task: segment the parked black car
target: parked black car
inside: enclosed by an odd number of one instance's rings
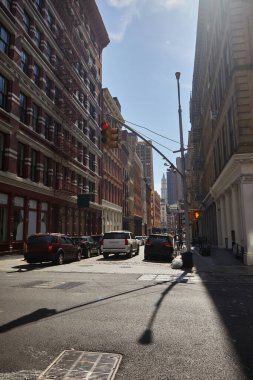
[[[75,243],[81,250],[82,254],[82,256],[86,258],[90,258],[92,254],[99,255],[100,253],[99,247],[98,246],[95,240],[90,236],[72,236],[71,238]]]
[[[73,243],[69,236],[64,235],[59,233],[38,233],[38,234],[29,235],[26,249],[24,255],[25,260],[29,263],[48,262],[52,262],[56,264],[62,264],[67,261],[81,260],[81,249]]]
[[[91,235],[91,236],[96,243],[100,254],[101,254],[101,242],[103,238],[104,235],[102,234],[98,235]]]
[[[151,257],[156,258],[160,258],[162,257],[169,260],[170,262],[173,258],[174,252],[173,241],[173,237],[167,234],[152,234],[147,238],[144,249],[144,259],[147,260],[151,258]]]

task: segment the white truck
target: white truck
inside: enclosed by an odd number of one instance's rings
[[[139,255],[139,245],[137,241],[133,235],[130,231],[110,231],[105,233],[101,242],[101,252],[106,260],[110,254],[118,255],[124,253],[128,258],[132,258],[133,254]]]

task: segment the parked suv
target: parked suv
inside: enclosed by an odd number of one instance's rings
[[[62,234],[56,233],[38,233],[38,234],[29,235],[26,249],[24,255],[25,260],[29,263],[48,262],[52,262],[56,264],[62,264],[66,261],[81,260],[81,250],[77,245],[76,247],[70,237]]]
[[[129,258],[131,258],[134,252],[137,256],[139,253],[139,245],[137,241],[134,237],[132,233],[128,231],[111,231],[105,233],[101,242],[101,252],[106,260],[110,254],[114,254],[119,255],[117,254],[123,253]]]
[[[151,234],[146,241],[144,251],[144,259],[147,260],[151,258],[151,257],[155,258],[156,257],[164,257],[164,258],[169,260],[170,262],[173,258],[174,253],[173,242],[173,237],[167,234]]]

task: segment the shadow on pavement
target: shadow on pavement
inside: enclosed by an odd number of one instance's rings
[[[17,270],[10,271],[6,273],[24,272],[35,270],[39,270],[53,265],[56,265],[51,262],[44,262],[46,263],[41,263],[27,264],[27,263],[11,267],[14,269],[16,269]]]
[[[38,321],[45,318],[59,316],[64,313],[71,311],[77,310],[83,307],[94,304],[99,303],[103,301],[108,300],[132,293],[142,290],[159,286],[164,283],[167,284],[167,282],[160,282],[155,284],[143,286],[132,290],[105,297],[99,299],[78,305],[58,311],[54,309],[41,308],[5,324],[0,327],[0,334],[21,326]],[[171,289],[187,272],[184,272],[177,280],[168,286],[162,294],[155,306],[155,310],[143,335],[144,338],[138,341],[143,344],[148,344],[153,342],[147,339],[147,331],[150,330],[153,324],[159,308],[164,298]]]
[[[185,276],[185,275],[189,272],[185,271],[174,281],[162,292],[160,298],[156,304],[155,303],[155,308],[149,320],[147,327],[142,335],[139,339],[138,342],[143,345],[153,344],[153,334],[152,327],[159,309],[165,297],[173,288],[178,282],[182,281]]]
[[[200,277],[210,296],[224,325],[238,355],[240,359],[243,368],[248,379],[253,379],[253,363],[252,359],[253,345],[253,275],[251,282],[250,275],[246,276],[240,275],[238,271],[241,263],[233,259],[231,252],[226,253],[230,255],[222,257],[226,252],[220,250],[220,257],[216,251],[212,257],[212,251],[210,257],[200,257],[199,253],[194,253],[193,259],[196,272]],[[203,317],[199,315],[200,320]],[[206,263],[210,264],[209,268]]]

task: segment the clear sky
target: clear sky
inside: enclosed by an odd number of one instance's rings
[[[171,152],[180,149],[180,142],[178,110],[177,83],[174,72],[181,71],[180,86],[182,114],[184,137],[184,145],[188,144],[188,131],[190,130],[189,107],[195,50],[198,4],[198,0],[96,0],[97,4],[110,39],[110,44],[103,50],[102,85],[108,88],[112,96],[116,96],[120,102],[122,115],[125,120],[149,129],[148,130],[128,124],[137,131],[145,135],[144,137],[153,140],[153,144],[172,162],[176,164],[176,159],[180,154]],[[154,151],[154,175],[155,189],[160,195],[161,185],[161,179],[166,170],[163,159]],[[158,133],[163,136],[156,135],[152,132]]]

